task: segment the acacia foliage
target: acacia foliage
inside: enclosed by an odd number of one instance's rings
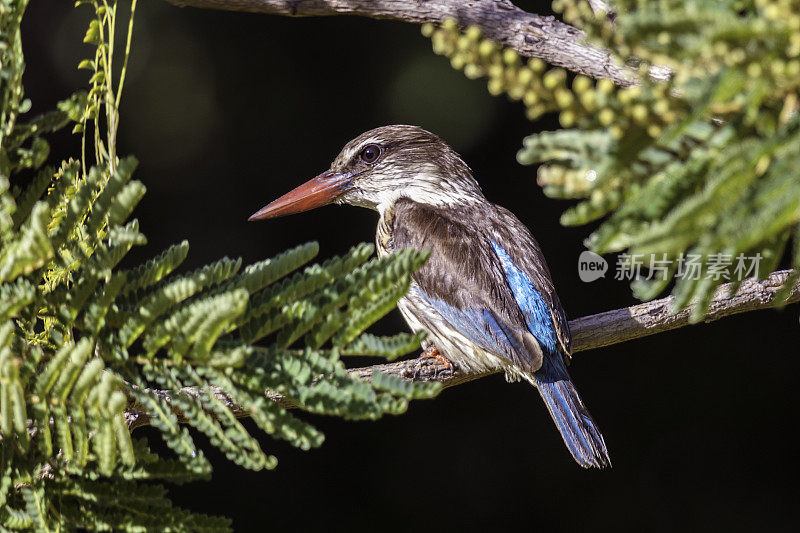
[[[426,254],[411,250],[374,260],[372,245],[358,244],[345,255],[306,267],[319,250],[312,242],[243,268],[240,260],[226,258],[191,272],[178,271],[190,248],[184,241],[132,269],[118,266],[132,247],[147,244],[132,214],[146,187],[133,177],[137,160],[115,155],[119,100],[126,70],[115,80],[111,78],[117,3],[100,0],[87,3],[93,15],[84,41],[96,45],[96,55],[79,66],[90,70],[90,88],[63,101],[53,112],[23,122],[16,120],[29,109],[20,81],[24,65],[19,31],[27,0],[0,0],[0,52],[2,56],[2,121],[0,125],[0,529],[217,531],[230,528],[227,519],[194,514],[172,506],[158,481],[177,483],[210,477],[211,465],[186,426],[202,433],[234,463],[253,470],[274,468],[276,460],[238,419],[250,415],[259,431],[305,450],[320,445],[324,437],[318,430],[265,396],[266,389],[281,395],[303,411],[360,420],[402,413],[411,399],[432,397],[440,385],[402,382],[391,376],[376,374],[371,381],[361,381],[347,374],[341,355],[399,356],[418,348],[421,338],[406,333],[383,339],[363,332],[392,308],[409,287],[411,274],[426,260]],[[45,167],[49,151],[45,134],[70,124],[92,153]],[[156,428],[172,454],[157,455],[131,431],[144,422]]]
[[[423,26],[423,33],[431,37],[434,51],[450,58],[451,64],[472,78],[488,77],[488,91],[522,101],[532,121],[547,113],[557,112],[562,130],[534,133],[525,139],[517,159],[524,165],[538,164],[538,182],[549,197],[580,200],[562,215],[562,224],[577,225],[601,222],[586,240],[587,247],[599,253],[626,251],[629,257],[655,258],[668,266],[669,276],[633,280],[634,295],[642,299],[652,299],[672,285],[676,308],[685,308],[694,297],[693,321],[702,320],[715,288],[727,279],[710,271],[722,260],[760,257],[758,276],[765,277],[787,258],[795,272],[784,287],[792,287],[800,271],[800,116],[800,3],[788,0],[620,0],[612,2],[614,16],[594,11],[586,0],[556,0],[552,6],[568,22],[583,30],[588,41],[610,51],[615,62],[630,67],[630,86],[620,88],[605,78],[597,81],[548,66],[539,59],[524,61],[513,51],[482,37],[479,28],[460,29],[454,20],[437,27]],[[699,257],[702,270],[695,276],[676,276],[681,257]]]

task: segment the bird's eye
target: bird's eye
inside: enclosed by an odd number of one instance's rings
[[[381,154],[381,149],[378,145],[370,144],[363,149],[360,154],[360,158],[366,163],[370,164],[376,162]]]

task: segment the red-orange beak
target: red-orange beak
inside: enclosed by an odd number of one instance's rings
[[[355,175],[353,172],[339,173],[329,170],[319,175],[272,202],[249,217],[249,221],[280,217],[306,211],[332,203],[335,199],[348,190],[352,179]]]

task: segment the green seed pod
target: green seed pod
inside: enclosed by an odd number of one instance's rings
[[[533,58],[528,60],[528,66],[532,69],[534,73],[543,73],[546,67],[546,63],[542,60],[538,58]]]
[[[523,97],[523,103],[529,107],[534,105],[539,102],[539,97],[536,92],[532,90],[527,90]]]
[[[522,84],[522,85],[526,86],[530,84],[534,77],[534,73],[530,68],[526,67],[522,67],[518,72],[517,79],[518,83]]]
[[[466,60],[463,54],[459,54],[452,56],[450,62],[452,67],[457,70],[461,70],[466,64]]]
[[[474,26],[474,25],[467,28],[465,35],[468,39],[474,43],[476,43],[481,39],[482,31],[478,26]]]
[[[560,88],[555,91],[554,96],[555,101],[557,106],[561,109],[565,109],[569,107],[574,103],[574,97],[572,92],[564,88]]]
[[[653,124],[647,127],[647,132],[649,136],[653,138],[657,138],[661,133],[661,128],[657,125]]]
[[[770,3],[764,7],[763,13],[765,18],[772,21],[777,21],[782,17],[782,13],[780,7],[775,3]]]
[[[642,104],[637,104],[633,106],[631,111],[631,115],[636,122],[643,123],[647,120],[649,114],[646,106]]]
[[[450,47],[445,33],[437,31],[432,35],[431,40],[433,51],[438,55],[448,55]]]
[[[506,65],[512,66],[518,63],[519,57],[516,51],[509,48],[503,49],[503,60]]]
[[[452,18],[447,18],[443,20],[443,21],[441,26],[443,30],[450,32],[458,32],[458,25],[456,20]]]
[[[580,12],[575,4],[567,4],[564,9],[562,17],[566,23],[574,24],[579,21],[580,17]]]
[[[603,78],[597,82],[597,90],[602,94],[610,95],[613,92],[615,87],[613,82],[607,78]]]
[[[548,89],[553,90],[560,85],[564,81],[566,77],[566,72],[562,69],[557,68],[551,70],[544,74],[543,78],[543,82],[544,86]]]
[[[667,99],[663,98],[656,101],[653,106],[653,111],[656,115],[660,116],[664,116],[669,110],[669,104]]]
[[[480,56],[486,58],[492,55],[498,49],[496,44],[492,41],[488,39],[483,39],[480,43],[478,47],[478,52]]]
[[[618,93],[618,101],[624,105],[628,104],[640,96],[641,92],[641,88],[638,86],[632,86],[620,90]]]
[[[485,74],[485,70],[473,63],[468,63],[464,68],[464,74],[467,78],[472,79],[477,79]]]
[[[584,19],[588,19],[594,16],[595,14],[593,9],[589,2],[580,2],[575,4],[579,12],[580,16]]]
[[[460,51],[468,51],[473,47],[474,43],[470,39],[463,35],[458,37],[456,44],[456,49]]]
[[[584,108],[589,111],[595,111],[596,107],[597,96],[595,91],[585,91],[579,95],[579,100]]]
[[[514,85],[508,89],[508,94],[511,99],[516,101],[522,99],[525,93],[525,88],[519,85]]]
[[[421,26],[421,31],[422,35],[426,37],[430,37],[433,35],[435,28],[433,24],[431,23],[426,23]]]
[[[614,125],[609,128],[609,131],[613,139],[618,140],[622,139],[624,135],[624,131],[620,126]]]
[[[604,108],[606,109],[601,110],[598,115],[598,119],[599,123],[603,126],[608,126],[612,124],[615,119],[615,115],[614,111],[608,108]]]
[[[487,86],[489,93],[495,96],[502,94],[504,90],[504,84],[502,80],[498,78],[493,78],[488,81]]]
[[[592,88],[592,80],[588,77],[581,75],[577,75],[572,84],[573,91],[577,93],[582,93],[588,91]]]
[[[559,121],[563,128],[570,128],[575,124],[576,120],[576,114],[571,110],[564,110],[559,115]]]
[[[747,68],[747,75],[751,78],[756,79],[761,77],[762,73],[762,69],[760,64],[756,63],[750,63]]]

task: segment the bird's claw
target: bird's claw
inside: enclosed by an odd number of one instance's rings
[[[434,376],[438,377],[440,373],[447,372],[451,377],[455,371],[455,364],[452,362],[439,352],[435,345],[431,344],[421,353],[415,366],[415,378],[417,378],[421,367],[436,364],[435,361],[445,366],[445,370],[435,369]]]
[[[435,345],[431,344],[419,355],[421,359],[427,358],[431,358],[435,359],[449,369],[453,366],[452,362],[439,352],[438,348]]]

